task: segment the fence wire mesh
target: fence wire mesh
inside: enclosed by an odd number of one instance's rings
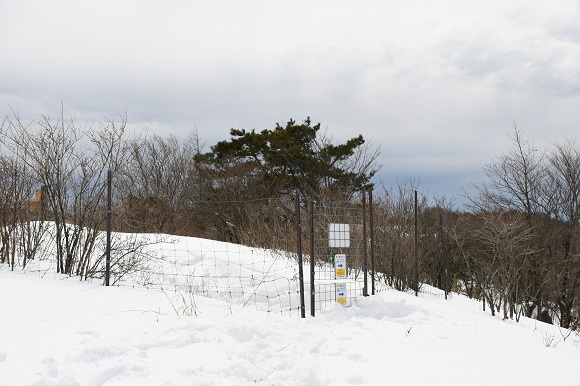
[[[363,273],[365,261],[365,244],[368,240],[363,233],[364,211],[361,203],[343,202],[333,202],[317,202],[310,206],[311,225],[312,229],[310,237],[314,238],[310,245],[313,249],[315,268],[314,272],[315,310],[322,310],[331,303],[337,301],[342,289],[344,289],[343,301],[346,306],[350,305],[353,300],[363,295]],[[337,263],[336,259],[338,255],[341,260]]]
[[[226,241],[152,233],[113,233],[111,272],[113,285],[164,291],[168,293],[208,297],[245,307],[252,307],[258,310],[295,316],[302,313],[303,308],[314,314],[337,302],[349,307],[358,298],[370,293],[375,284],[378,291],[387,289],[396,276],[383,261],[395,261],[386,242],[376,247],[378,272],[373,272],[371,265],[373,240],[369,203],[362,196],[350,201],[312,201],[300,200],[299,196],[287,195],[282,197],[246,201],[212,202],[208,210],[202,211],[208,228],[222,237]],[[55,268],[54,224],[41,221],[36,258],[29,260],[26,269],[30,271],[47,272]],[[90,259],[86,262],[91,268],[86,278],[97,277],[104,273],[105,233],[99,232]],[[378,230],[386,235],[397,234],[406,241],[410,240],[408,234],[400,231],[397,225],[382,223]],[[301,304],[299,251],[303,257],[304,304]],[[426,296],[443,296],[434,287],[422,286],[419,293]],[[298,227],[298,214],[301,221]]]

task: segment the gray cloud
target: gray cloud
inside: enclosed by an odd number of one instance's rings
[[[230,127],[264,129],[292,118],[300,120],[308,116],[320,123],[339,141],[361,133],[382,147],[383,183],[394,182],[397,176],[420,175],[424,190],[452,195],[461,194],[463,184],[482,178],[481,167],[507,147],[507,134],[515,122],[542,147],[574,134],[580,123],[577,111],[580,88],[579,6],[572,0],[559,0],[549,5],[521,1],[472,4],[457,0],[432,1],[418,0],[397,4],[375,0],[358,3],[325,0],[313,3],[302,0],[286,3],[258,0],[239,2],[216,0],[211,2],[142,0],[138,2],[95,1],[11,1],[0,2],[0,115],[10,114],[9,105],[22,115],[58,114],[62,100],[68,114],[89,120],[114,117],[126,109],[133,129],[180,135],[196,127],[209,144],[227,138]]]

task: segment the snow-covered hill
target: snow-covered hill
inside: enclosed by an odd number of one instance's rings
[[[448,300],[438,297],[418,297],[394,291],[383,291],[374,296],[353,300],[349,308],[334,304],[318,313],[317,317],[304,319],[242,307],[234,302],[189,295],[185,293],[122,287],[106,287],[56,275],[17,271],[11,273],[5,266],[0,269],[0,385],[242,385],[246,384],[287,385],[580,385],[580,337],[574,334],[568,336],[557,327],[526,319],[518,323],[502,320],[482,311],[479,303],[457,295]]]

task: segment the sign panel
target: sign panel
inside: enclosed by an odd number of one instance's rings
[[[336,298],[337,302],[344,306],[347,304],[346,287],[346,283],[337,283],[335,284],[336,288]]]
[[[343,279],[347,277],[346,260],[346,255],[344,254],[336,254],[334,259],[335,261],[335,277],[338,279]]]
[[[329,247],[340,248],[346,248],[350,247],[350,228],[349,224],[338,224],[331,223],[329,226]]]

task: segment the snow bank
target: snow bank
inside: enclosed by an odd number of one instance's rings
[[[158,291],[101,286],[55,275],[40,276],[2,270],[0,274],[0,385],[234,385],[253,384],[276,385],[489,385],[542,384],[579,385],[580,381],[577,365],[580,361],[579,338],[573,335],[564,341],[557,327],[529,320],[519,324],[501,320],[481,311],[478,303],[456,295],[448,301],[438,298],[416,298],[412,295],[391,291],[354,301],[351,307],[331,306],[315,318],[303,319],[262,312],[223,301],[195,296],[189,306],[195,306],[197,317],[178,317],[176,310],[189,304],[178,296]]]

